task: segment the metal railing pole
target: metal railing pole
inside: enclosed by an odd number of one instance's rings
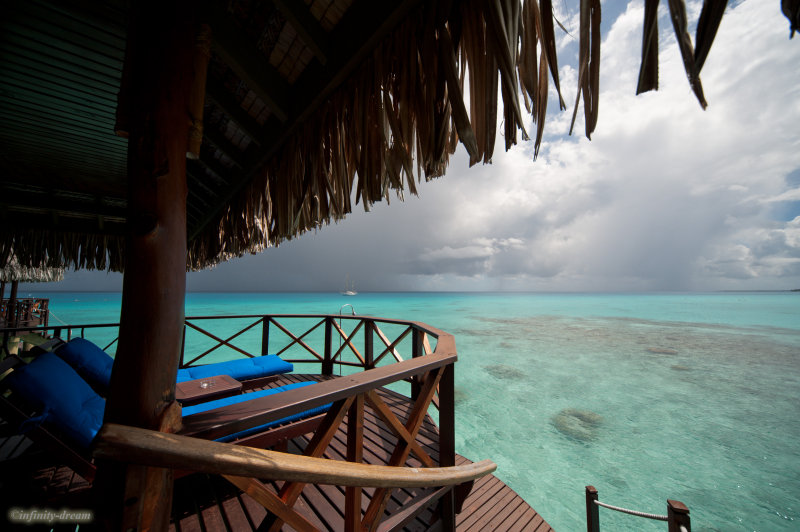
[[[593,486],[586,486],[585,490],[586,492],[587,532],[599,532],[599,507],[596,503],[598,500],[598,494],[597,489]]]
[[[691,532],[689,510],[682,502],[668,499],[667,502],[668,528],[668,532]]]

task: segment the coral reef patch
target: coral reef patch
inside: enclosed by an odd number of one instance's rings
[[[568,408],[560,411],[551,418],[551,422],[556,429],[567,437],[583,442],[593,441],[597,438],[599,428],[603,420],[602,416],[592,411]]]
[[[658,354],[664,354],[673,355],[678,353],[678,351],[674,349],[669,348],[649,347],[651,348],[647,348],[647,351],[651,353]]]
[[[483,366],[483,369],[492,376],[502,380],[512,379],[513,380],[522,380],[527,378],[526,374],[518,369],[507,365],[497,364],[499,365]]]

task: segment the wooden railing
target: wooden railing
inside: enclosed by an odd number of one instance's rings
[[[10,299],[6,298],[0,301],[0,330],[10,329],[11,328],[48,326],[49,318],[49,299],[31,298]],[[15,336],[4,331],[0,340],[2,343],[2,352],[7,353],[12,353],[16,352],[18,346],[11,344]]]
[[[668,532],[691,532],[691,526],[689,510],[682,502],[673,500],[667,500],[667,515],[658,515],[624,508],[604,503],[599,501],[598,492],[596,488],[592,486],[586,486],[586,496],[587,528],[588,532],[600,532],[599,515],[599,508],[602,507],[615,511],[637,517],[667,522],[667,526]]]
[[[373,368],[389,359],[396,363],[405,360],[400,351],[402,345],[408,349],[405,358],[412,358],[432,353],[430,338],[436,339],[443,332],[421,323],[364,316],[283,314],[279,315],[244,315],[223,317],[227,320],[246,320],[246,325],[224,338],[208,331],[208,327],[202,327],[199,323],[224,319],[218,316],[187,317],[185,332],[194,331],[214,341],[213,345],[200,353],[189,358],[184,351],[181,363],[182,367],[203,363],[203,359],[218,349],[225,347],[249,357],[276,353],[288,362],[299,364],[321,364],[320,374],[331,375],[335,365],[365,370]],[[235,344],[234,340],[254,329],[260,330],[260,342],[247,348]],[[389,337],[382,327],[391,326],[400,329]]]
[[[454,339],[451,335],[422,323],[362,316],[317,315],[247,315],[230,317],[208,316],[186,318],[181,366],[190,366],[220,358],[277,354],[296,365],[296,372],[332,376],[337,367],[342,378],[326,379],[312,385],[184,417],[178,436],[208,441],[256,427],[324,405],[331,405],[303,452],[309,458],[320,458],[346,418],[347,422],[346,458],[348,462],[360,463],[364,454],[364,412],[367,405],[398,440],[385,466],[402,469],[411,455],[425,468],[453,468],[455,464],[454,369],[457,357]],[[395,484],[387,478],[385,484],[376,488],[366,509],[362,512],[362,489],[376,484],[345,484],[345,530],[390,530],[435,504],[443,530],[455,530],[455,513],[469,490],[469,482],[454,489],[455,479],[438,484],[441,488],[409,502],[400,510],[384,521],[385,508]],[[273,516],[269,530],[279,530],[284,521],[301,530],[309,530],[293,507],[308,480],[288,477],[276,495],[254,478],[237,479],[238,475],[220,470],[226,477],[266,506]],[[406,419],[399,419],[377,393],[377,389],[403,382],[410,383],[411,410]],[[105,329],[106,349],[116,342],[115,324],[29,328],[70,338],[76,333],[96,337]],[[417,435],[438,393],[438,456],[431,456],[417,440]],[[203,471],[202,460],[186,457],[180,468]],[[105,457],[117,452],[120,457],[133,456],[120,449],[108,450],[118,444],[110,443],[102,448]],[[141,463],[158,467],[153,453],[142,451]],[[214,324],[213,320],[221,320],[225,327]],[[228,330],[222,334],[212,325]],[[106,430],[104,442],[111,442]]]

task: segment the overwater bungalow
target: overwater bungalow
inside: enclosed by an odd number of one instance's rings
[[[82,344],[97,362],[104,348],[115,353],[105,383],[90,380],[62,358],[65,346],[50,341],[21,357],[3,359],[3,496],[10,527],[42,521],[35,508],[68,509],[63,525],[109,529],[296,530],[550,530],[543,517],[491,474],[496,466],[488,460],[472,463],[454,450],[454,338],[433,326],[413,321],[355,316],[251,316],[241,331],[259,330],[261,348],[255,353],[234,346],[236,335],[218,335],[184,316],[185,272],[265,249],[343,218],[360,202],[365,208],[394,194],[415,193],[417,180],[443,176],[450,156],[460,143],[474,163],[491,161],[495,143],[499,95],[506,150],[526,135],[522,110],[533,113],[540,143],[551,86],[561,104],[551,2],[456,2],[407,0],[135,1],[32,0],[5,4],[0,25],[0,268],[14,255],[23,265],[124,271],[121,319],[108,345]],[[581,78],[587,135],[597,121],[600,3],[581,1]],[[231,377],[234,367],[209,365],[211,374],[190,373],[219,345],[236,350],[243,360],[277,358],[294,368],[267,375]],[[93,413],[103,424],[87,434],[55,413],[69,409],[66,388],[55,391],[55,404],[44,404],[47,367],[80,391],[76,411]],[[684,58],[693,89],[703,102],[698,75],[726,2],[709,2],[697,40],[697,58],[688,50]],[[656,33],[651,32],[640,80],[640,91],[657,87]],[[74,347],[93,327],[21,328],[59,338]],[[186,331],[200,331],[214,341],[210,351],[187,352]],[[36,367],[46,374],[40,388],[26,398],[20,375],[32,378]],[[797,2],[784,2],[793,23],[797,27]],[[288,338],[286,345],[274,344],[276,333]]]

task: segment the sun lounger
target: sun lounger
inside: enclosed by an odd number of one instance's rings
[[[72,455],[68,464],[85,477],[90,478],[93,473],[88,451],[103,422],[105,400],[68,364],[54,353],[43,353],[27,364],[17,357],[8,357],[0,367],[0,376],[7,370],[13,370],[0,381],[0,412],[9,422],[18,424],[20,432],[28,434],[35,438],[40,435],[46,440],[44,445],[50,449],[61,448]],[[239,395],[188,407],[183,411],[184,415],[194,414],[312,384],[314,382],[300,382],[277,388]],[[330,405],[326,405],[292,416],[220,438],[219,441],[231,442],[243,438],[252,439],[252,434],[297,420],[320,414],[328,409]],[[5,390],[11,391],[10,397],[6,397]],[[55,436],[56,432],[64,438]]]
[[[275,355],[266,355],[257,357],[233,360],[186,368],[178,369],[177,382],[197,379],[221,375],[227,375],[239,381],[247,381],[269,377],[293,371],[293,364],[284,361]],[[106,353],[91,341],[79,337],[73,339],[54,348],[54,352],[77,371],[98,393],[105,396],[109,386],[113,362],[113,358]],[[245,389],[253,387],[245,385]]]

